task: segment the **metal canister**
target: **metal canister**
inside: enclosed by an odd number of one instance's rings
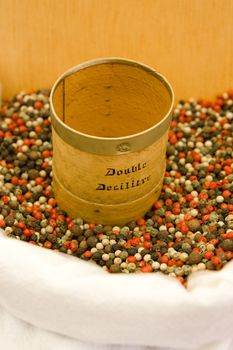
[[[142,216],[159,196],[162,185],[166,162],[165,158],[168,133],[172,112],[174,98],[171,86],[164,77],[153,69],[139,62],[120,58],[102,58],[89,61],[74,67],[63,74],[55,83],[51,92],[51,111],[54,155],[53,160],[53,183],[55,196],[60,207],[66,211],[73,217],[81,216],[89,222],[108,224],[123,224]]]

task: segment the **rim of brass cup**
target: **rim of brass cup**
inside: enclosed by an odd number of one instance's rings
[[[58,134],[65,141],[74,147],[87,152],[106,155],[122,154],[122,152],[118,150],[117,146],[126,143],[131,145],[127,152],[132,152],[144,148],[159,139],[161,136],[169,127],[172,115],[172,111],[174,103],[174,93],[170,84],[163,75],[147,65],[140,62],[129,59],[114,57],[110,57],[108,58],[99,58],[87,61],[71,68],[65,72],[57,79],[52,88],[50,96],[51,112],[52,125]],[[161,82],[170,97],[169,107],[166,113],[162,119],[154,124],[152,126],[134,134],[129,133],[127,136],[106,137],[85,133],[69,126],[57,115],[54,105],[54,96],[57,88],[67,77],[71,76],[80,71],[99,65],[104,65],[107,64],[120,64],[130,66],[144,71]]]

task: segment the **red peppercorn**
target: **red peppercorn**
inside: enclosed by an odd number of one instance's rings
[[[191,250],[194,252],[198,252],[199,253],[200,252],[198,247],[195,247]]]
[[[26,227],[26,226],[25,222],[18,222],[17,225],[18,227],[24,230]]]
[[[148,234],[147,232],[143,234],[144,241],[150,241],[151,240],[151,236],[149,232]]]
[[[127,262],[130,263],[135,263],[136,261],[136,260],[135,256],[130,256],[127,258]]]
[[[206,251],[204,254],[204,258],[210,260],[214,255],[215,254],[211,251]]]
[[[175,175],[176,180],[177,179],[181,177],[181,173],[177,171]],[[173,185],[174,184],[170,184],[171,188]]]
[[[37,177],[35,180],[36,184],[39,185],[43,182],[43,178],[41,177]]]
[[[202,221],[203,223],[209,220],[210,215],[208,214],[202,216]]]
[[[168,266],[172,266],[176,264],[176,260],[172,258],[168,260],[167,264]]]
[[[233,239],[233,231],[231,231],[227,233],[226,236],[227,239]]]
[[[219,239],[215,238],[211,240],[210,239],[209,243],[214,245],[215,246],[219,243]]]
[[[11,179],[11,183],[16,186],[17,184],[18,186],[19,180],[17,176],[13,176]]]
[[[30,146],[31,144],[31,140],[29,139],[25,139],[23,142],[24,145]]]
[[[7,196],[2,196],[1,199],[4,203],[5,204],[7,204],[9,201],[9,197]]]
[[[173,205],[173,201],[169,198],[168,199],[167,198],[165,202],[166,206],[172,206]]]
[[[35,128],[35,132],[38,134],[40,134],[42,132],[42,128],[40,126],[36,126]]]
[[[48,249],[51,249],[52,247],[52,243],[51,242],[47,240],[47,241],[44,242],[43,246]]]
[[[182,284],[184,284],[184,278],[181,276],[176,276],[176,279]]]
[[[208,194],[205,192],[201,192],[198,196],[198,197],[200,200],[203,199],[207,200],[208,198]]]
[[[189,231],[189,230],[188,226],[184,223],[183,223],[180,228],[181,232],[185,234]]]
[[[6,224],[4,219],[0,219],[0,227],[5,227]]]
[[[213,256],[211,259],[212,264],[216,267],[217,266],[221,264],[222,262],[221,258],[217,256]]]
[[[212,212],[214,209],[215,208],[211,205],[209,204],[208,203],[206,207],[209,212]]]
[[[74,222],[73,221],[68,224],[68,229],[71,230],[74,226]],[[65,218],[63,215],[61,219],[62,220],[63,220],[64,222]],[[59,216],[56,218],[58,219],[61,217]]]
[[[49,221],[49,225],[53,227],[51,228],[55,228],[56,226],[56,220],[54,219],[50,219]]]
[[[43,108],[44,104],[40,101],[36,101],[34,104],[34,108],[38,110],[41,110]]]
[[[19,126],[19,130],[22,134],[23,133],[27,131],[27,127],[23,125]]]
[[[181,210],[179,207],[174,207],[172,211],[173,213],[173,214],[177,215],[180,214]]]
[[[233,257],[233,252],[231,251],[227,251],[226,250],[225,255],[227,258],[227,260],[231,260]]]
[[[26,185],[28,181],[26,180],[28,179],[20,179],[19,182],[20,185]]]
[[[49,197],[51,194],[51,190],[46,189],[46,190],[43,191],[44,196]]]
[[[167,264],[169,259],[168,258],[166,255],[162,255],[160,259],[161,263],[163,263]]]
[[[193,200],[193,196],[191,194],[187,194],[185,197],[188,202],[192,201]]]
[[[50,151],[49,150],[45,150],[42,152],[42,156],[45,158],[51,157],[50,156]]]
[[[90,250],[88,250],[84,252],[83,255],[84,257],[89,258],[93,255],[92,254]]]
[[[143,243],[143,247],[146,249],[151,249],[152,247],[152,243],[148,241],[146,241]]]
[[[67,240],[64,244],[64,246],[68,249],[69,249],[71,245],[71,241],[69,240]]]
[[[171,135],[173,136],[170,136],[169,141],[171,144],[176,144],[178,141],[176,136],[175,135]]]
[[[43,218],[43,214],[39,212],[35,211],[33,211],[32,214],[35,218],[35,219],[40,220]]]
[[[182,132],[178,132],[177,134],[176,132],[176,137],[180,139],[184,136],[184,133]]]
[[[23,232],[26,237],[30,237],[32,234],[31,230],[30,230],[26,228],[26,230],[25,228]]]
[[[228,175],[232,174],[233,170],[231,167],[232,166],[226,166],[223,168],[227,175]]]
[[[52,206],[53,207],[57,204],[56,200],[54,198],[50,198],[48,201],[48,204]]]
[[[193,218],[191,214],[190,213],[186,213],[188,214],[185,214],[184,219],[186,221],[188,221],[192,219]]]
[[[33,207],[28,206],[26,207],[25,208],[25,209],[27,213],[31,213],[33,209],[31,208]]]
[[[25,198],[24,199],[24,195],[19,195],[18,197],[17,195],[17,199],[19,202],[23,202]]]
[[[225,190],[222,192],[222,196],[225,198],[231,197],[232,195],[232,194],[229,190]]]
[[[139,218],[136,222],[138,226],[144,226],[146,223],[145,219],[143,218]]]
[[[207,169],[209,169],[207,170],[211,172],[215,169],[214,165],[210,164],[212,165],[209,165]]]
[[[141,268],[141,272],[145,273],[150,272],[154,271],[153,270],[152,266],[151,265],[147,265]]]
[[[26,192],[24,196],[25,199],[27,199],[31,198],[32,194],[32,192]]]
[[[221,248],[217,248],[216,251],[216,255],[218,255],[224,253],[224,250],[220,247]]]
[[[70,246],[70,250],[71,248],[72,252],[75,252],[76,251],[78,247],[78,243],[77,240],[72,240]]]
[[[135,247],[140,244],[140,238],[139,237],[135,237],[131,239],[130,242],[133,247]]]

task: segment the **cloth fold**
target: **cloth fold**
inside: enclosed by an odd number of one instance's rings
[[[48,334],[66,339],[72,342],[96,344],[93,349],[112,349],[109,344],[119,349],[125,348],[144,349],[149,346],[156,348],[215,350],[229,350],[233,348],[233,262],[228,263],[221,271],[215,272],[205,271],[192,274],[189,279],[187,290],[176,280],[160,273],[142,274],[109,274],[94,264],[60,253],[55,252],[12,239],[4,235],[2,230],[0,236],[0,313],[7,313],[12,319],[31,324],[33,328]],[[67,344],[66,350],[74,349]],[[89,349],[86,344],[82,349]]]

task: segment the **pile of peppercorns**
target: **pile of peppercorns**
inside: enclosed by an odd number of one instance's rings
[[[233,256],[233,90],[218,96],[214,102],[203,100],[180,101],[175,110],[169,134],[169,141],[167,149],[167,165],[162,192],[159,199],[145,216],[122,227],[114,227],[85,222],[79,217],[73,219],[57,206],[52,189],[52,152],[49,97],[49,91],[42,90],[26,94],[24,91],[3,104],[0,108],[0,227],[4,229],[6,234],[20,240],[96,262],[100,266],[111,272],[152,272],[161,271],[170,276],[176,277],[185,285],[189,274],[198,270],[220,270]]]

